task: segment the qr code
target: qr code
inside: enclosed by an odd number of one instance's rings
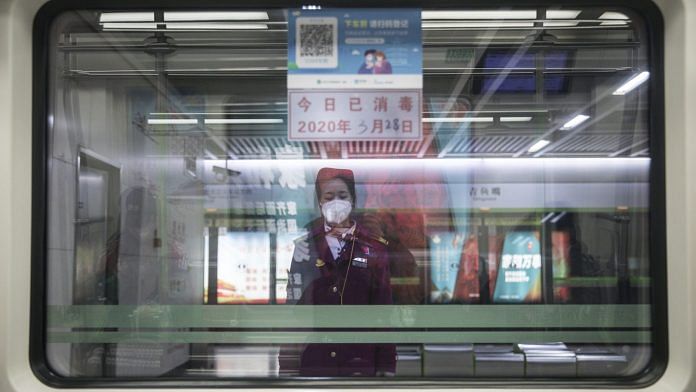
[[[310,25],[300,25],[300,39],[301,57],[334,56],[334,26],[330,24],[312,24]]]
[[[331,17],[312,17],[302,18],[297,18],[295,35],[296,65],[300,68],[334,68],[338,66],[338,22],[337,18]]]

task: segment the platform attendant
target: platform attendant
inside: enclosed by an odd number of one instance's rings
[[[392,304],[392,296],[390,282],[389,263],[386,240],[364,229],[354,218],[356,195],[353,171],[345,169],[322,168],[317,175],[315,188],[322,219],[317,219],[310,225],[308,234],[297,241],[289,274],[288,293],[288,302],[300,305],[349,305]],[[300,376],[376,376],[393,375],[395,370],[395,344],[308,344],[300,350]]]

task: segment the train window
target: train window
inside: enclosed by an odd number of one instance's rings
[[[137,9],[107,8],[75,9],[58,2],[43,8],[36,22],[36,89],[35,221],[41,228],[35,238],[32,360],[45,378],[60,385],[270,385],[361,385],[377,387],[424,381],[452,385],[481,382],[574,385],[641,384],[655,379],[666,358],[664,218],[660,46],[661,22],[649,3],[630,8],[577,5],[493,6],[486,8],[358,8],[310,5],[293,8],[178,8],[144,1]]]

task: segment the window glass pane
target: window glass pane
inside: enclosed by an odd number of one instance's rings
[[[212,10],[78,10],[59,14],[50,26],[47,128],[48,191],[46,349],[49,367],[64,378],[156,379],[333,377],[448,378],[623,378],[643,372],[652,359],[651,289],[655,260],[650,260],[650,143],[648,82],[651,73],[646,21],[628,9],[548,6],[530,9],[284,9]]]

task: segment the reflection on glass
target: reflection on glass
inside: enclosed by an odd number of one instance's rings
[[[268,303],[269,297],[269,291],[270,239],[268,233],[244,233],[228,232],[218,237],[218,259],[217,300],[219,304],[250,303]]]
[[[618,378],[642,373],[652,357],[651,276],[649,212],[650,172],[647,39],[645,22],[627,12],[617,25],[600,18],[605,8],[548,9],[567,12],[568,21],[537,10],[520,9],[519,20],[499,24],[500,10],[443,14],[423,12],[422,138],[415,140],[368,140],[300,141],[288,137],[286,10],[270,9],[240,15],[227,13],[201,28],[195,14],[182,13],[187,28],[161,29],[160,12],[143,13],[148,20],[116,20],[119,12],[75,11],[60,15],[52,27],[49,111],[55,125],[50,131],[47,248],[47,354],[49,366],[64,377],[146,378],[347,377],[433,378],[512,377]],[[355,48],[355,71],[380,57]],[[399,55],[386,54],[391,71],[398,75]],[[129,26],[105,26],[105,15]],[[642,83],[624,87],[639,74]],[[325,28],[318,40],[331,36]]]

